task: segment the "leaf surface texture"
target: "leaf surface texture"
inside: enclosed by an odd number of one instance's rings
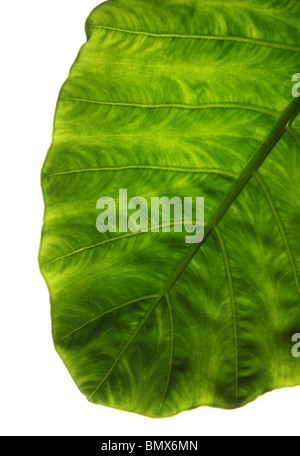
[[[45,209],[39,256],[40,268],[50,291],[52,330],[55,347],[81,392],[92,402],[152,417],[167,417],[203,405],[229,409],[245,405],[267,391],[300,384],[300,361],[291,355],[293,333],[300,332],[300,157],[300,98],[291,99],[292,75],[299,70],[300,50],[300,4],[298,0],[201,1],[197,0],[110,0],[93,10],[86,23],[87,41],[82,47],[60,92],[55,114],[52,141],[42,171],[42,185]],[[99,233],[96,228],[96,200],[104,195],[118,199],[119,189],[128,189],[128,197],[188,196],[205,198],[205,237],[200,245],[185,244],[185,233],[170,232],[144,233]]]

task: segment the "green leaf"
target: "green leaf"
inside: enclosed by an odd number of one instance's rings
[[[219,0],[111,0],[95,8],[86,22],[88,40],[81,50],[59,95],[54,122],[53,139],[42,170],[42,185],[45,209],[38,263],[50,293],[53,340],[57,351],[80,390],[91,402],[152,417],[166,417],[203,405],[229,409],[245,405],[267,391],[300,384],[300,360],[292,355],[293,335],[300,332],[300,153],[300,98],[292,98],[292,75],[299,72],[300,32],[299,24],[300,4],[298,0],[243,0],[238,2]],[[203,242],[196,244],[185,243],[185,232],[99,232],[96,227],[98,198],[109,196],[118,203],[119,189],[127,189],[129,198],[140,196],[150,203],[150,197],[205,197],[205,228]]]

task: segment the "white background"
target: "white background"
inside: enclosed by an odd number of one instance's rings
[[[40,171],[51,140],[53,115],[59,90],[64,81],[81,45],[85,40],[84,23],[91,10],[101,2],[94,0],[20,0],[1,2],[0,11],[1,57],[1,101],[1,133],[0,137],[1,169],[1,244],[0,257],[1,261],[0,372],[0,435],[5,436],[69,436],[82,435],[105,436],[146,436],[299,435],[300,387],[270,392],[243,408],[231,412],[206,407],[184,413],[172,418],[155,420],[89,403],[76,387],[53,347],[51,334],[48,291],[38,269],[37,258],[43,212],[43,204],[40,186]]]

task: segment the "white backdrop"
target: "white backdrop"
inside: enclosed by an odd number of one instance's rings
[[[231,412],[206,407],[184,413],[172,418],[155,420],[89,403],[79,391],[53,348],[51,334],[48,291],[38,269],[37,259],[43,211],[43,204],[40,186],[40,171],[51,140],[53,115],[59,89],[64,81],[81,45],[85,40],[84,23],[91,10],[101,2],[97,0],[16,0],[12,2],[1,2],[0,10],[1,58],[1,133],[0,138],[1,168],[1,254],[1,296],[0,339],[1,355],[0,388],[1,399],[0,410],[0,435],[5,436],[73,436],[77,435],[110,436],[143,436],[300,435],[299,421],[300,387],[280,390],[269,393],[243,408]]]

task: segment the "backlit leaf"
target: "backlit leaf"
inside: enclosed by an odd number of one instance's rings
[[[53,340],[55,347],[81,392],[92,402],[152,417],[167,417],[189,409],[205,405],[229,409],[245,405],[267,391],[300,384],[300,359],[292,355],[293,335],[300,332],[300,152],[300,98],[292,96],[292,76],[300,71],[300,0],[205,0],[110,0],[95,9],[86,22],[87,42],[82,48],[59,95],[54,122],[53,139],[42,170],[42,185],[45,209],[39,257],[40,268],[50,293]],[[106,196],[118,201],[120,189],[128,189],[128,198],[143,197],[150,204],[152,197],[205,197],[205,231],[202,243],[185,243],[186,232],[99,232],[96,227],[97,199]]]

